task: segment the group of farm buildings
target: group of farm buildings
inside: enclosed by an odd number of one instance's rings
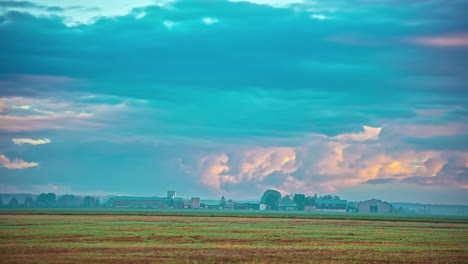
[[[112,199],[112,206],[116,208],[132,208],[177,209],[220,209],[243,210],[266,210],[268,206],[259,202],[252,201],[248,202],[229,202],[221,207],[220,201],[212,200],[202,200],[198,197],[193,197],[189,199],[178,198],[175,191],[168,191],[167,197],[116,197]],[[324,200],[316,199],[314,206],[304,206],[304,211],[333,212],[350,212],[373,213],[393,213],[393,208],[389,203],[374,199],[357,203],[357,206],[350,206],[347,200]],[[280,204],[278,210],[287,211],[298,211],[297,205],[293,204],[284,205]]]

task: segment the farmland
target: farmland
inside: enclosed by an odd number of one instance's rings
[[[468,263],[468,220],[463,218],[424,218],[385,216],[372,216],[319,214],[241,213],[162,211],[135,211],[26,210],[22,211],[0,211],[0,263],[452,263]]]

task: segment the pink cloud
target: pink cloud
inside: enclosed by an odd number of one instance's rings
[[[27,162],[23,160],[19,159],[16,159],[12,161],[4,155],[1,155],[0,153],[0,166],[2,166],[9,169],[23,169],[31,167],[35,167],[39,166],[39,164],[35,162]]]
[[[468,47],[468,32],[463,32],[465,33],[461,33],[449,35],[445,35],[425,37],[417,37],[411,38],[408,40],[412,43],[420,45],[435,47]]]
[[[0,100],[0,114],[7,114],[9,112],[10,108],[4,101]]]

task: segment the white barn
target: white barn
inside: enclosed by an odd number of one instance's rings
[[[379,200],[375,199],[371,199],[371,200],[360,202],[358,205],[358,212],[363,213],[393,213],[392,207],[389,203]]]

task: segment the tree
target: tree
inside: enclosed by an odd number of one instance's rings
[[[58,207],[67,208],[74,208],[81,207],[82,204],[81,201],[80,197],[73,195],[66,194],[61,196],[57,199],[57,205]]]
[[[101,205],[99,198],[98,197],[95,201],[94,207],[97,208],[99,208]],[[172,200],[171,198],[172,202],[174,202],[173,198]]]
[[[49,207],[50,206],[52,207],[56,205],[56,194],[54,193],[47,193],[47,195],[46,195],[49,203]]]
[[[38,197],[36,201],[37,208],[38,207],[54,207],[56,204],[56,196],[54,193],[50,193],[46,194],[45,193],[41,193]]]
[[[329,194],[327,195],[321,196],[320,199],[323,200],[340,200],[340,197],[336,195],[334,196]]]
[[[19,204],[16,198],[13,198],[9,201],[8,206],[8,207],[12,208],[16,208],[20,205]]]
[[[223,209],[226,205],[226,200],[224,196],[222,196],[220,201],[220,205]]]
[[[285,205],[291,205],[293,203],[293,199],[291,199],[291,195],[287,195],[283,197],[282,197],[280,201],[280,204]]]
[[[31,197],[27,197],[24,202],[24,206],[25,208],[29,208],[33,207],[34,203],[33,199]]]
[[[304,210],[304,206],[306,205],[307,200],[305,195],[303,194],[295,194],[293,198],[293,200],[296,204],[298,208],[299,212],[300,211]]]
[[[315,206],[315,200],[317,199],[316,196],[314,197],[309,196],[307,197],[306,198],[305,206]]]
[[[0,195],[0,207],[3,207],[4,206],[3,201]]]
[[[331,195],[323,195],[325,196],[321,196],[320,199],[323,200],[333,200],[333,196]]]
[[[266,204],[268,210],[277,210],[279,207],[279,201],[281,198],[281,193],[275,190],[268,189],[270,190],[265,191],[261,199],[261,203]]]
[[[83,200],[82,207],[85,208],[93,208],[95,204],[95,200],[94,197],[88,196],[86,196]]]

